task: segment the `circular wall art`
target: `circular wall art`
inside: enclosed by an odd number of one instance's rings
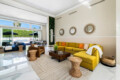
[[[92,24],[87,24],[84,29],[84,31],[88,34],[90,34],[94,32],[95,28],[96,27]]]
[[[64,29],[60,29],[59,32],[59,33],[61,36],[64,35]]]
[[[69,32],[71,35],[75,35],[77,30],[76,29],[75,27],[71,27],[69,31]]]

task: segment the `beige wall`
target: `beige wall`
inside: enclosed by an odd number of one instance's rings
[[[47,42],[47,31],[46,26],[42,26],[42,40],[46,40]]]
[[[116,27],[117,35],[117,43],[116,41],[117,49],[117,63],[120,64],[120,3],[119,5],[120,1],[120,0],[116,0],[116,18],[117,22],[116,20],[117,28]]]
[[[98,4],[94,6],[90,9],[85,6],[81,6],[73,10],[69,11],[68,12],[56,17],[56,41],[64,41],[84,43],[94,43],[102,45],[104,48],[104,55],[107,56],[115,56],[116,52],[116,41],[115,37],[116,33],[116,21],[115,4],[115,0],[106,0],[105,2]],[[93,34],[89,34],[89,35],[84,32],[84,26],[89,23],[91,23],[95,25],[95,32]],[[72,36],[69,34],[69,30],[71,26],[75,26],[77,28],[77,32],[76,35]],[[65,31],[65,34],[62,36],[59,35],[59,31],[62,27]],[[78,12],[71,15],[69,15],[70,12],[74,12],[72,11],[76,11]],[[62,17],[62,18],[57,20],[58,17]]]

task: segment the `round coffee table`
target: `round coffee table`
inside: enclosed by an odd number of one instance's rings
[[[36,54],[37,50],[30,50],[29,52],[30,54],[29,61],[33,61],[37,59]]]
[[[72,67],[70,71],[69,72],[70,75],[74,77],[78,78],[82,76],[82,74],[80,70],[80,65],[82,61],[82,59],[78,57],[70,57],[69,59],[72,65]]]

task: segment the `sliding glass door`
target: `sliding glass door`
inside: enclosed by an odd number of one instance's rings
[[[12,43],[12,29],[3,29],[2,33],[3,32],[2,45],[4,46],[13,44]]]

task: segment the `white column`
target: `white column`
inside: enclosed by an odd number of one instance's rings
[[[3,32],[2,28],[0,28],[0,46],[2,46],[2,44]]]
[[[41,40],[41,31],[38,31],[38,39]]]
[[[46,26],[47,31],[46,29],[47,32],[47,46],[49,46],[49,15],[47,18],[48,20]]]

